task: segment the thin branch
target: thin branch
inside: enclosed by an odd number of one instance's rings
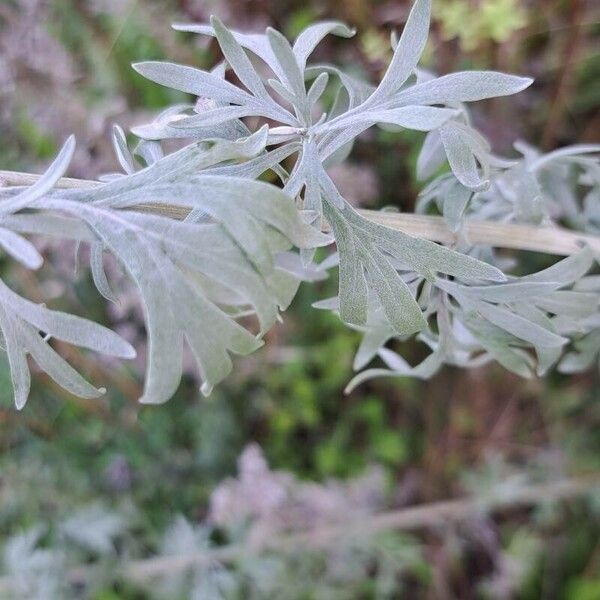
[[[197,566],[214,563],[231,563],[244,556],[255,555],[266,552],[295,552],[305,550],[323,550],[344,539],[360,540],[383,531],[396,530],[415,530],[448,525],[467,520],[474,515],[496,513],[509,509],[524,508],[543,503],[551,503],[580,497],[593,492],[600,486],[600,476],[596,474],[564,479],[552,482],[519,487],[501,496],[491,496],[486,499],[474,497],[429,503],[387,512],[311,529],[307,531],[266,538],[254,544],[235,544],[211,549],[186,555],[166,556],[131,561],[125,564],[114,575],[132,582],[143,583],[166,574],[173,575]],[[67,574],[68,581],[73,585],[81,585],[93,578],[96,571],[95,566],[82,566],[71,569]],[[0,594],[10,591],[12,580],[10,576],[0,578]]]
[[[37,174],[32,174],[23,172],[0,170],[0,187],[29,186],[35,183],[41,176]],[[64,189],[79,188],[85,188],[102,184],[101,182],[90,180],[63,177],[57,182],[55,187]]]
[[[302,550],[324,550],[341,539],[364,538],[383,531],[396,530],[415,530],[440,526],[461,521],[478,514],[498,512],[504,509],[530,506],[545,502],[554,502],[587,494],[600,485],[600,476],[592,476],[560,480],[549,483],[521,487],[502,497],[492,497],[487,500],[475,498],[466,498],[429,503],[364,517],[358,519],[264,540],[251,546],[243,544],[230,545],[186,556],[160,557],[130,562],[124,569],[123,574],[128,580],[141,581],[167,573],[176,573],[194,566],[212,561],[228,563],[244,555],[253,555],[268,551],[287,552]]]
[[[595,251],[600,253],[600,236],[586,234],[558,227],[538,227],[515,224],[508,224],[486,221],[466,220],[459,235],[448,228],[443,217],[394,212],[367,210],[360,210],[361,215],[370,220],[413,236],[450,245],[463,241],[473,245],[484,245],[500,248],[534,251],[553,255],[566,256],[573,254],[587,244]],[[136,210],[161,214],[176,219],[183,219],[189,212],[187,208],[163,204],[154,203],[136,205]],[[0,170],[0,187],[32,185],[40,175]],[[98,181],[67,178],[61,178],[56,187],[69,189],[90,187],[99,185]]]

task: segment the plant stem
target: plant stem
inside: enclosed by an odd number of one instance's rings
[[[473,515],[489,512],[497,512],[503,509],[520,507],[561,500],[586,494],[600,484],[600,479],[596,476],[560,480],[549,483],[522,487],[505,496],[486,499],[466,498],[434,502],[368,516],[353,520],[263,540],[251,547],[243,544],[230,545],[183,557],[162,557],[131,562],[123,571],[127,579],[140,581],[165,573],[174,573],[198,564],[214,561],[227,563],[247,554],[257,554],[264,551],[272,551],[323,550],[341,538],[363,538],[388,530],[413,530],[444,525],[466,519]]]
[[[372,221],[412,236],[450,245],[463,241],[472,245],[486,245],[494,247],[533,251],[554,255],[565,256],[575,253],[587,244],[600,254],[600,236],[586,234],[558,227],[539,227],[516,224],[508,224],[486,221],[467,220],[459,233],[452,232],[446,225],[443,217],[406,213],[366,210],[358,210],[362,216]],[[136,210],[155,213],[181,220],[189,213],[187,208],[154,203],[136,205]],[[39,175],[0,170],[0,187],[32,185],[38,179]],[[62,178],[57,183],[57,188],[82,188],[100,185],[95,181],[69,178]]]

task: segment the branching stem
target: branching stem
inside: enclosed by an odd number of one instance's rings
[[[450,245],[462,242],[472,245],[486,245],[498,248],[507,248],[540,252],[553,255],[566,256],[577,252],[583,245],[587,244],[600,254],[600,236],[586,234],[558,227],[538,227],[509,223],[509,224],[486,221],[467,220],[459,234],[452,232],[446,225],[443,217],[384,211],[360,210],[361,215],[370,220],[413,236]],[[0,187],[15,186],[27,186],[33,184],[40,176],[33,174],[0,170]],[[140,204],[136,209],[148,212],[152,212],[178,219],[184,218],[188,212],[184,207],[177,207],[164,204]],[[63,189],[89,187],[99,184],[95,181],[69,178],[62,178],[55,186]]]

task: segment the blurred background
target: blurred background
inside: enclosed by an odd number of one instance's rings
[[[327,522],[334,515],[359,509],[374,512],[471,494],[480,495],[525,477],[535,481],[600,470],[600,377],[597,369],[575,377],[553,374],[542,380],[524,381],[496,366],[469,371],[447,368],[427,383],[399,378],[373,381],[344,396],[359,337],[330,314],[311,309],[311,303],[334,294],[335,280],[303,287],[283,321],[269,333],[266,346],[249,358],[237,359],[233,375],[207,399],[201,396],[191,370],[173,400],[161,407],[139,407],[144,355],[135,366],[111,363],[63,346],[63,355],[94,382],[110,390],[101,401],[83,401],[67,395],[42,376],[36,377],[28,406],[19,414],[12,405],[7,364],[0,361],[0,545],[42,523],[50,533],[55,524],[90,504],[129,515],[127,523],[115,529],[107,556],[150,556],[160,552],[162,533],[182,514],[190,527],[209,518],[219,526],[210,533],[212,543],[227,543],[244,534],[229,524],[278,520],[275,533]],[[229,27],[254,32],[273,25],[291,38],[317,19],[338,18],[358,28],[354,40],[327,38],[314,58],[339,64],[375,81],[391,57],[389,34],[404,25],[411,3],[403,0],[0,0],[0,168],[41,173],[69,133],[75,133],[79,144],[68,175],[87,179],[119,169],[110,144],[110,126],[116,122],[125,129],[148,121],[158,110],[184,97],[140,78],[130,67],[131,61],[163,59],[209,68],[220,58],[214,41],[172,31],[174,21],[204,21],[216,13]],[[249,586],[236,597],[200,590],[195,598],[528,598],[600,600],[600,501],[595,504],[582,501],[474,516],[457,524],[405,533],[386,531],[358,550],[341,542],[318,556],[308,547],[280,564],[234,565],[228,572]],[[569,144],[600,141],[600,4],[582,0],[434,0],[433,26],[422,64],[440,74],[463,69],[493,69],[536,77],[534,85],[518,96],[478,103],[473,108],[474,121],[498,153],[513,156],[512,143],[520,138],[546,150]],[[107,306],[83,270],[72,284],[75,265],[73,247],[39,240],[47,261],[43,270],[33,275],[1,257],[1,277],[25,296],[107,323],[143,349],[144,333],[135,294],[125,288],[119,306]],[[411,212],[419,187],[413,172],[423,134],[371,131],[359,141],[349,161],[331,174],[353,204],[374,208],[389,205]],[[82,587],[75,597],[103,600],[192,597],[192,584],[170,592],[144,589],[107,578],[92,590]],[[404,349],[411,362],[422,360],[425,351],[417,342]],[[548,265],[549,257],[527,255],[530,270]],[[287,585],[267,588],[274,578]],[[239,472],[238,480],[220,483]],[[288,499],[278,504],[279,491]]]

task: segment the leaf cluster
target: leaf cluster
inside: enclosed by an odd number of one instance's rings
[[[349,38],[354,32],[338,21],[310,25],[292,43],[270,27],[263,35],[230,31],[215,17],[208,25],[178,24],[175,29],[216,37],[224,60],[210,71],[166,62],[138,62],[133,68],[153,82],[194,95],[196,102],[169,107],[149,123],[132,129],[140,141],[132,152],[122,131],[116,127],[113,142],[124,174],[113,174],[91,188],[70,190],[51,189],[65,170],[74,145],[70,139],[44,177],[30,189],[6,191],[0,209],[0,246],[30,269],[40,267],[41,257],[21,233],[57,234],[91,246],[91,269],[98,291],[112,302],[117,300],[103,269],[103,253],[112,253],[138,289],[144,306],[148,339],[147,373],[142,402],[165,402],[179,384],[184,340],[196,359],[204,393],[209,393],[232,369],[230,354],[247,354],[257,349],[281,310],[289,305],[300,281],[323,278],[329,268],[339,268],[339,294],[317,307],[336,311],[346,324],[365,332],[354,366],[359,370],[378,355],[389,368],[367,370],[352,381],[350,388],[376,374],[430,377],[444,364],[475,366],[494,360],[520,375],[544,374],[555,363],[568,372],[594,363],[600,349],[599,283],[591,272],[596,258],[589,248],[537,274],[521,277],[504,274],[505,264],[489,246],[473,247],[461,233],[465,218],[545,224],[557,222],[595,233],[600,226],[600,169],[593,146],[575,146],[544,155],[521,143],[522,158],[514,161],[494,155],[486,139],[471,125],[468,103],[517,93],[533,83],[529,78],[490,71],[467,71],[437,77],[417,66],[428,37],[431,0],[416,0],[401,36],[392,40],[393,58],[377,86],[360,81],[332,64],[308,64],[313,50],[328,33]],[[357,137],[373,126],[428,132],[416,168],[421,179],[434,178],[423,191],[418,209],[423,212],[438,208],[460,241],[452,249],[370,221],[348,205],[327,171],[348,156]],[[26,302],[1,284],[0,324],[19,408],[25,403],[29,386],[27,355],[68,391],[89,397],[99,394],[57,356],[49,343],[55,338],[120,357],[131,358],[134,349],[103,327]],[[405,340],[416,333],[432,353],[414,368],[385,346],[391,340]],[[315,249],[335,240],[336,251],[321,264],[314,263]],[[165,141],[184,140],[189,144],[170,154],[164,154]],[[279,180],[279,187],[259,180],[269,171]],[[319,232],[326,222],[333,236]],[[181,218],[166,217],[166,206]],[[447,162],[451,170],[437,175]]]

